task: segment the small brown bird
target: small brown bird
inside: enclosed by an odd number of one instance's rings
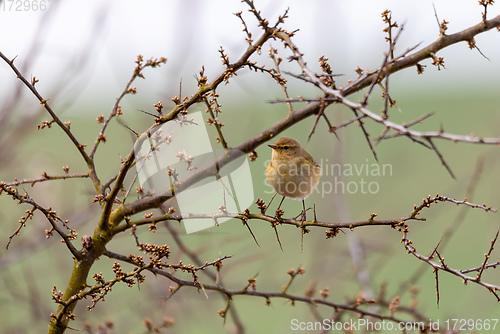
[[[278,211],[285,197],[298,200],[302,200],[303,205],[302,220],[304,221],[306,217],[305,203],[304,200],[314,191],[318,184],[321,174],[321,167],[306,150],[302,147],[298,141],[288,137],[281,137],[272,145],[268,145],[272,150],[272,158],[265,172],[267,177],[268,182],[274,189],[279,194],[283,197],[278,208]]]

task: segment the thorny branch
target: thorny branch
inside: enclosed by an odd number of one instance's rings
[[[289,35],[281,31],[275,33],[293,52],[292,60],[296,60],[307,80],[322,90],[325,95],[325,99],[317,99],[316,101],[327,103],[332,103],[330,97],[343,104],[355,112],[359,111],[366,117],[377,123],[384,125],[386,130],[393,130],[396,136],[405,136],[414,141],[422,142],[421,140],[428,142],[452,177],[454,176],[450,168],[439,151],[432,141],[435,138],[449,140],[453,142],[463,142],[500,145],[500,138],[491,138],[477,137],[473,135],[464,136],[447,133],[443,131],[432,131],[422,132],[410,129],[407,126],[389,121],[386,114],[379,115],[366,108],[367,99],[363,102],[356,103],[347,99],[346,96],[351,94],[378,81],[395,72],[413,65],[417,65],[419,61],[429,57],[439,50],[456,43],[469,40],[475,35],[493,28],[500,28],[500,15],[495,18],[479,24],[475,26],[452,35],[443,35],[435,42],[412,54],[405,56],[393,59],[374,72],[370,72],[343,88],[339,89],[334,89],[324,84],[320,77],[310,70],[297,46],[292,41]],[[366,132],[364,137],[368,138]],[[379,138],[384,139],[385,135]],[[290,102],[286,100],[283,102]]]
[[[316,308],[321,305],[332,308],[337,312],[346,312],[356,314],[359,316],[368,316],[376,319],[392,321],[398,323],[403,323],[407,321],[401,318],[396,317],[392,311],[390,314],[379,313],[364,309],[363,306],[374,304],[379,304],[383,306],[389,307],[389,303],[383,301],[367,300],[360,298],[343,304],[332,302],[325,299],[328,297],[327,289],[320,294],[322,298],[315,298],[311,296],[301,296],[288,293],[287,289],[294,279],[296,275],[304,274],[304,268],[300,268],[296,271],[292,269],[287,272],[291,278],[281,292],[266,292],[257,290],[257,281],[255,277],[248,280],[249,283],[241,289],[229,289],[220,285],[208,284],[202,284],[198,282],[182,279],[171,273],[157,268],[147,267],[145,269],[159,276],[163,276],[177,284],[177,288],[172,290],[171,293],[175,293],[184,287],[193,287],[207,291],[213,291],[221,293],[227,296],[228,303],[225,309],[219,311],[219,315],[225,318],[230,304],[235,297],[244,295],[248,296],[264,298],[267,306],[271,305],[271,299],[284,299],[289,300],[292,306],[297,302],[307,304]],[[420,321],[428,321],[425,317],[414,310],[414,309],[403,306],[393,310],[400,313],[409,315]],[[111,252],[106,252],[105,256],[133,264],[136,264],[127,257]],[[438,330],[444,333],[443,329]]]
[[[487,266],[486,263],[489,256],[498,237],[498,231],[492,242],[488,254],[485,254],[486,259],[480,267],[473,271],[477,271],[478,273],[476,277],[468,276],[464,274],[472,271],[471,270],[464,270],[454,269],[445,264],[444,258],[442,258],[437,250],[438,246],[433,251],[430,256],[423,255],[417,251],[412,242],[408,237],[408,231],[407,226],[400,228],[402,235],[402,241],[407,251],[420,260],[423,261],[432,267],[434,271],[436,280],[436,288],[437,302],[439,305],[439,292],[438,271],[441,270],[456,276],[462,279],[464,284],[472,282],[485,288],[494,295],[500,303],[500,295],[496,292],[500,291],[500,285],[496,285],[485,282],[481,280],[482,272],[487,268],[495,268],[496,266]],[[439,263],[432,261],[435,255],[439,258]]]
[[[437,194],[433,197],[429,196],[423,199],[422,203],[414,206],[413,210],[406,216],[397,219],[381,220],[374,219],[378,216],[374,212],[366,221],[338,223],[319,221],[305,221],[293,219],[285,219],[280,217],[279,222],[276,217],[267,215],[263,213],[251,213],[248,209],[243,213],[230,213],[226,211],[215,214],[176,214],[170,213],[160,216],[129,222],[129,226],[121,226],[115,232],[124,231],[131,227],[137,226],[154,224],[164,221],[180,221],[188,219],[198,219],[203,218],[213,220],[218,218],[229,217],[239,219],[246,225],[250,219],[261,220],[270,223],[273,228],[279,223],[283,225],[292,225],[302,229],[309,227],[317,227],[330,228],[326,233],[326,238],[334,237],[338,234],[340,229],[352,229],[364,226],[389,226],[402,232],[405,248],[419,259],[429,264],[435,269],[436,279],[436,288],[438,292],[437,270],[442,269],[455,275],[463,279],[465,284],[470,280],[486,288],[490,291],[498,298],[496,291],[500,290],[500,286],[487,283],[480,280],[483,270],[489,268],[495,268],[498,263],[494,264],[487,264],[495,243],[498,237],[498,232],[494,239],[482,265],[474,270],[464,270],[452,269],[447,266],[443,262],[441,266],[432,261],[434,254],[438,254],[437,247],[431,255],[427,257],[417,253],[415,248],[407,237],[409,231],[407,223],[412,220],[423,221],[427,219],[418,217],[422,210],[436,203],[445,202],[481,209],[487,212],[497,212],[497,209],[484,205],[480,205],[472,203],[466,200],[458,200]],[[478,271],[478,276],[474,279],[467,276],[464,274],[471,271]],[[259,207],[264,208],[266,204],[261,200],[257,200]]]
[[[1,51],[0,56],[11,68],[15,72],[17,76],[27,87],[40,102],[40,103],[53,119],[49,123],[55,122],[64,132],[74,145],[84,160],[89,169],[89,175],[93,182],[97,190],[99,188],[100,182],[97,176],[93,160],[85,151],[86,145],[79,142],[73,134],[70,129],[69,123],[63,123],[49,105],[47,100],[43,98],[35,87],[35,85],[38,81],[33,76],[31,82],[27,80],[14,64],[15,58],[11,60],[5,56]]]
[[[136,226],[155,224],[164,221],[179,221],[190,219],[208,219],[212,220],[220,218],[234,218],[246,223],[250,220],[261,220],[274,225],[278,224],[295,226],[299,228],[316,227],[322,227],[335,230],[342,229],[347,229],[352,230],[359,227],[366,226],[389,226],[394,228],[412,220],[425,221],[425,218],[421,218],[417,217],[420,213],[422,209],[430,207],[432,204],[440,202],[450,202],[459,205],[464,205],[473,208],[478,208],[486,211],[497,212],[497,210],[489,206],[471,203],[466,200],[458,200],[444,196],[438,195],[434,197],[429,196],[424,199],[420,205],[415,205],[413,210],[409,215],[394,219],[382,220],[374,219],[378,216],[375,212],[367,219],[362,221],[352,222],[345,222],[339,223],[315,220],[311,221],[304,221],[291,218],[282,218],[278,221],[276,217],[262,213],[252,213],[247,209],[242,213],[231,213],[226,211],[217,213],[194,213],[182,214],[168,213],[160,216],[130,221],[125,225],[121,225],[114,229],[114,233],[119,233]],[[265,207],[264,200],[258,199],[256,203],[261,207]]]
[[[142,55],[139,55],[136,61],[136,66],[132,75],[121,94],[117,99],[111,111],[106,120],[98,118],[98,122],[103,123],[102,127],[89,155],[89,157],[93,159],[94,156],[100,143],[106,141],[105,132],[109,123],[113,117],[117,117],[122,113],[120,103],[124,96],[128,94],[136,94],[136,88],[131,86],[137,77],[145,79],[142,71],[147,67],[151,67],[154,68],[166,63],[167,59],[163,57],[159,59],[155,59],[151,58],[145,62]]]
[[[291,34],[278,28],[270,28],[266,20],[262,19],[249,0],[252,12],[259,20],[260,25],[266,30],[259,40],[250,46],[245,53],[237,62],[228,65],[226,70],[209,84],[202,84],[197,92],[190,99],[186,98],[183,104],[179,102],[171,112],[160,117],[158,123],[160,124],[176,117],[179,113],[198,101],[208,92],[214,90],[217,85],[229,79],[236,70],[246,65],[251,54],[260,49],[262,44],[270,38],[279,37],[294,53],[292,59],[296,61],[310,81],[325,92],[327,99],[321,100],[300,109],[292,111],[283,119],[253,138],[238,146],[233,150],[228,150],[212,164],[181,181],[178,187],[172,189],[166,194],[144,198],[124,206],[120,214],[115,217],[116,222],[110,222],[111,225],[115,225],[125,216],[156,207],[170,198],[172,193],[179,193],[202,179],[215,174],[218,167],[222,167],[240,156],[240,152],[252,153],[257,147],[294,124],[310,116],[319,113],[325,102],[326,104],[334,103],[327,98],[331,96],[353,110],[360,111],[364,116],[382,124],[387,128],[395,131],[398,136],[406,136],[415,141],[425,140],[432,146],[431,140],[435,138],[446,139],[455,142],[459,141],[486,144],[500,144],[500,138],[488,138],[469,136],[462,136],[446,133],[442,131],[421,132],[410,129],[406,126],[392,122],[380,116],[369,110],[362,104],[349,101],[344,97],[346,93],[350,94],[365,87],[373,82],[373,77],[369,75],[363,77],[364,85],[355,85],[356,89],[349,89],[335,90],[322,83],[321,78],[309,70],[298,49],[291,40]],[[126,174],[131,165],[134,158],[132,151],[124,161],[116,183],[115,190],[109,194],[107,199],[108,204],[118,192],[118,184],[121,188],[122,175]],[[500,25],[500,15],[498,19],[494,19],[486,25],[487,28],[476,29],[469,33],[477,34]],[[389,62],[389,74],[393,73],[391,66],[396,66],[404,60],[422,52],[418,50],[416,53],[403,57],[399,57]],[[384,78],[385,71],[379,68],[378,73],[382,73],[380,79]],[[151,130],[147,130],[137,142],[141,143],[142,138]],[[456,38],[448,42],[452,44],[461,40]],[[437,150],[442,163],[447,166]],[[450,45],[445,43],[440,48]],[[104,219],[100,222],[104,223]]]
[[[88,173],[84,174],[75,174],[53,175],[49,175],[45,172],[43,172],[41,178],[26,179],[20,180],[15,180],[12,182],[6,183],[7,186],[18,186],[22,184],[29,184],[33,186],[37,183],[49,181],[54,180],[62,180],[78,178],[88,178],[89,174]]]
[[[45,231],[48,239],[55,230],[61,237],[69,250],[76,259],[81,259],[81,254],[73,245],[70,241],[75,239],[77,235],[76,231],[68,226],[69,222],[64,220],[57,215],[57,212],[49,208],[44,208],[33,200],[27,193],[21,194],[14,188],[1,181],[0,184],[0,193],[5,192],[20,203],[31,205],[32,209],[26,211],[27,216],[21,218],[19,227],[9,238],[6,248],[8,248],[14,236],[19,235],[21,228],[24,227],[27,220],[32,218],[35,210],[41,211],[51,225],[51,229]],[[64,227],[69,230],[70,234],[65,234],[58,224],[60,224]]]

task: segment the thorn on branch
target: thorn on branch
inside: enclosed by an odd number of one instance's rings
[[[435,278],[436,286],[435,284],[436,290],[436,299],[437,307],[439,308],[440,295],[439,292],[439,280],[438,273],[439,269],[435,268],[434,270]]]
[[[485,258],[483,264],[482,262],[481,267],[476,277],[476,281],[480,281],[484,270],[487,264],[488,259],[489,259],[494,248],[494,246],[498,238],[500,231],[500,230],[498,231],[497,232],[495,238],[491,240],[491,244],[488,253],[487,253],[484,254]]]
[[[439,36],[445,36],[445,32],[448,28],[447,25],[449,22],[443,19],[442,23],[440,23],[437,13],[436,7],[435,6],[433,2],[433,7],[435,16],[439,29]]]
[[[478,47],[476,43],[474,38],[470,38],[472,39],[468,41],[469,47],[471,49],[476,49],[483,57],[489,61],[491,60],[484,54],[482,52]]]
[[[442,164],[447,170],[453,179],[456,179],[454,174],[451,169],[451,168],[446,162],[444,159],[443,155],[441,154],[430,138],[427,138],[427,141],[435,152]]]
[[[258,246],[260,247],[260,245],[257,240],[255,236],[248,223],[248,218],[247,216],[243,216],[241,219],[242,223],[246,226],[249,232],[253,238],[253,239],[257,245]],[[245,210],[245,214],[249,214],[249,212],[248,208],[246,209]]]
[[[318,123],[320,117],[324,116],[324,112],[328,104],[324,102],[321,105],[317,115],[316,115],[314,123],[312,128],[310,132],[308,137],[308,141],[310,141],[311,138],[314,133]],[[335,131],[334,133],[336,134]],[[334,86],[334,83],[333,84]],[[331,130],[331,127],[330,128]]]
[[[363,133],[371,151],[374,157],[378,164],[378,158],[373,145],[369,137],[370,137],[370,135],[367,131],[362,120],[359,120],[359,125]],[[356,109],[352,108],[351,109],[354,113],[356,117],[358,117],[358,113]]]
[[[275,232],[276,238],[280,247],[280,248],[283,252],[283,249],[279,236],[277,228],[278,223],[279,225],[279,220],[277,220],[282,218],[278,218],[275,220],[277,221],[272,223],[272,226]],[[276,214],[278,217],[282,217],[280,216],[278,211],[279,211],[283,212],[283,210],[277,210]]]

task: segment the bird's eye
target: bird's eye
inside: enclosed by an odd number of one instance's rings
[[[289,148],[289,146],[283,146],[283,149],[288,150]]]

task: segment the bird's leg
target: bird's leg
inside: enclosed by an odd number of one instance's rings
[[[307,221],[306,220],[306,214],[307,210],[311,209],[309,208],[305,209],[305,202],[306,201],[302,200],[303,206],[303,210],[296,216],[294,218],[296,221],[300,216],[301,218],[301,222]]]
[[[284,195],[277,209],[277,212],[279,210],[285,198],[285,197]]]
[[[302,200],[303,206],[302,216],[302,220],[300,221],[304,222],[306,219],[306,215],[305,202],[306,201]]]

